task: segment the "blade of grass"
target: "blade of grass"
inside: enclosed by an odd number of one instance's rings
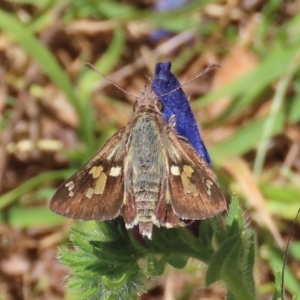
[[[120,59],[124,49],[125,43],[125,37],[124,33],[122,29],[115,29],[112,42],[111,41],[109,48],[105,52],[94,64],[96,68],[100,70],[104,74],[109,73],[114,67]],[[93,85],[103,79],[97,74],[89,69],[85,69],[78,84],[78,89],[80,98],[83,102],[87,101],[90,97],[93,90]]]
[[[46,0],[42,1],[38,0],[14,0],[14,3],[17,4],[28,5],[32,5],[39,8],[42,8],[49,5],[49,4],[54,1],[52,0]]]
[[[9,35],[19,43],[22,47],[39,65],[49,77],[63,92],[71,103],[75,108],[80,120],[80,132],[88,147],[94,149],[93,145],[94,141],[92,127],[93,129],[93,121],[90,115],[86,115],[85,113],[87,109],[83,109],[79,99],[74,92],[74,88],[63,70],[49,50],[39,41],[32,34],[23,24],[12,15],[1,10],[0,11],[0,28],[5,31],[5,33]],[[84,106],[91,106],[90,102],[86,102]],[[90,108],[91,112],[92,108]]]
[[[107,73],[113,69],[114,65],[116,65],[122,55],[125,43],[125,38],[124,33],[122,29],[115,29],[112,42],[107,50],[98,60],[95,64],[96,67],[101,70],[102,73]],[[99,75],[93,72],[89,69],[85,69],[83,73],[79,82],[78,83],[78,93],[85,116],[89,116],[90,119],[93,120],[94,111],[90,103],[93,90],[93,85],[97,82],[99,82]],[[90,156],[94,155],[97,145],[96,139],[94,138],[93,144],[94,148],[90,147],[87,150],[87,155]],[[94,124],[89,121],[86,125],[87,133],[93,131]]]
[[[284,283],[286,290],[287,290],[292,294],[296,295],[300,295],[300,284],[296,277],[291,270],[290,266],[286,266],[285,269],[285,279]],[[283,256],[281,252],[274,248],[270,245],[267,250],[269,251],[269,254],[267,259],[271,268],[272,268],[274,274],[278,271],[282,269],[283,261],[282,256]]]
[[[9,205],[13,204],[16,201],[24,194],[29,190],[36,188],[47,182],[55,180],[63,180],[70,176],[75,171],[73,170],[64,170],[60,171],[57,171],[49,172],[36,176],[25,182],[13,190],[7,193],[0,196],[0,210],[4,208]]]
[[[300,61],[300,52],[298,51],[295,56],[291,62],[289,67],[285,74],[278,84],[270,112],[269,116],[266,121],[264,126],[261,140],[260,145],[258,149],[254,165],[254,173],[257,177],[261,174],[264,162],[266,155],[268,144],[268,142],[271,137],[273,133],[273,129],[276,125],[275,123],[278,118],[278,115],[281,113],[285,95],[294,74],[298,68]]]
[[[293,45],[293,47],[284,47],[281,45],[276,44],[270,51],[268,57],[252,72],[246,75],[240,79],[225,87],[212,92],[193,103],[193,108],[200,108],[217,101],[224,96],[237,97],[241,95],[243,96],[234,107],[230,111],[230,115],[238,114],[252,102],[256,100],[259,93],[267,86],[273,82],[285,72],[287,64],[289,65],[299,50],[300,44]]]
[[[10,208],[8,212],[8,222],[10,226],[15,227],[30,227],[35,226],[39,227],[44,226],[55,226],[64,223],[66,219],[63,217],[56,214],[52,212],[46,207],[25,207],[15,206]]]
[[[261,134],[263,130],[265,122],[265,117],[252,122],[241,128],[237,128],[237,131],[230,137],[222,143],[212,147],[209,147],[210,154],[214,161],[218,162],[227,158],[230,157],[241,155],[254,148],[255,148],[261,139]],[[284,124],[284,115],[282,111],[277,117],[275,126],[272,129],[272,135],[282,131]]]

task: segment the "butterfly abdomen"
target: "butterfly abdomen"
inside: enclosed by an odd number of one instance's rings
[[[140,176],[140,178],[133,178],[133,186],[134,202],[135,202],[139,228],[140,233],[149,237],[150,239],[152,232],[154,211],[158,201],[160,188],[159,186],[159,182],[153,178],[153,180],[142,178],[145,176]]]

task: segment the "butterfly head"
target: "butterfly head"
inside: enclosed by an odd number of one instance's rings
[[[163,109],[163,105],[162,103],[154,92],[150,91],[152,92],[143,92],[143,93],[139,98],[138,96],[137,100],[134,105],[133,109],[135,113],[137,113],[141,111],[148,111],[159,113],[161,113]]]

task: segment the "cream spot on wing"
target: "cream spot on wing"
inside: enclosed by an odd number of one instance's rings
[[[72,190],[74,189],[75,185],[73,181],[70,181],[66,183],[65,186],[66,187],[68,188],[69,193],[69,197],[70,197],[74,196],[74,192]]]
[[[209,196],[211,195],[211,187],[213,184],[213,182],[209,180],[206,180],[205,186],[206,184],[207,190],[206,191]]]
[[[122,168],[119,166],[115,167],[113,167],[110,169],[109,176],[111,176],[116,177],[120,175],[121,173]]]
[[[98,178],[95,186],[94,193],[97,194],[103,194],[103,192],[105,188],[107,177],[104,173],[101,173]]]
[[[87,192],[86,193],[86,197],[90,199],[91,199],[92,196],[94,192],[94,189],[92,188],[88,188]]]
[[[194,169],[189,165],[184,165],[183,169],[187,176],[187,177],[191,178],[191,176],[194,171]]]
[[[98,178],[102,171],[103,171],[103,167],[101,165],[99,166],[93,166],[89,172],[89,174],[92,174],[92,176],[94,179]]]
[[[180,171],[178,166],[172,165],[171,168],[171,173],[175,176],[179,176],[180,175]]]
[[[193,195],[194,197],[198,196],[198,192],[194,184],[193,185],[185,172],[182,172],[181,177],[182,183],[185,193],[189,193]]]
[[[69,188],[69,187],[73,186],[74,188],[74,182],[72,181],[70,181],[66,183],[65,186]]]

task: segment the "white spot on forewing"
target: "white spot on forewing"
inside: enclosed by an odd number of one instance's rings
[[[172,165],[171,167],[171,171],[172,175],[177,176],[181,175],[180,174],[180,170],[178,166]]]
[[[109,176],[111,176],[116,177],[120,175],[121,173],[122,168],[119,166],[115,167],[113,167],[110,169]]]
[[[70,181],[66,183],[65,186],[67,187],[74,186],[74,182],[72,181]]]
[[[66,187],[68,188],[69,193],[69,197],[73,197],[74,196],[74,192],[72,190],[74,189],[75,185],[73,181],[70,181],[66,183],[65,186]]]
[[[206,191],[209,196],[211,195],[211,187],[213,184],[213,182],[209,180],[206,180],[205,186],[206,184],[207,190]]]

